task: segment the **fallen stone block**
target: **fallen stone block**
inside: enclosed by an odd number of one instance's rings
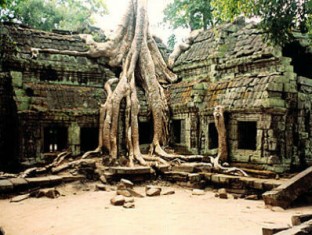
[[[276,227],[272,228],[270,227],[262,228],[262,235],[271,235],[276,234],[281,231],[289,229],[289,227],[282,226],[280,227]]]
[[[122,206],[127,209],[135,208],[135,204],[132,202],[127,202]]]
[[[295,226],[286,230],[281,231],[281,232],[276,233],[276,235],[307,235],[311,235],[312,233],[312,220],[310,220],[297,226]]]
[[[121,195],[116,195],[118,196],[113,197],[110,202],[111,202],[112,205],[117,206],[123,206],[125,202],[125,197]]]
[[[161,194],[164,195],[171,195],[175,194],[175,191],[173,190],[167,190],[169,191],[165,191],[165,192]]]
[[[312,220],[312,214],[305,214],[303,215],[296,215],[292,216],[291,221],[292,221],[292,225],[294,226],[299,225],[307,221]]]
[[[107,191],[106,185],[102,184],[96,184],[95,187],[96,190],[99,191]]]
[[[146,185],[145,193],[146,191],[146,196],[152,197],[153,196],[160,196],[161,192],[162,189],[160,187],[148,185],[147,187]]]
[[[127,188],[128,188],[132,189],[134,185],[134,183],[129,180],[125,179],[121,179],[120,182],[124,184],[126,187]]]
[[[132,196],[131,192],[130,192],[126,189],[120,189],[118,190],[117,190],[116,194],[119,195],[121,195],[125,197],[131,197]]]
[[[143,195],[132,189],[127,189],[131,194],[133,197],[144,198],[144,195]]]
[[[224,188],[222,188],[218,190],[218,197],[221,199],[228,199],[228,195],[226,189]]]
[[[201,196],[199,195],[204,195],[205,194],[204,190],[197,189],[193,189],[192,191],[192,195]]]
[[[132,198],[125,198],[125,203],[134,203],[134,198],[130,197]]]
[[[106,175],[101,175],[99,179],[103,184],[107,184],[107,180],[105,176]]]
[[[310,167],[305,170],[290,179],[276,188],[263,194],[262,196],[266,205],[275,206],[279,206],[285,209],[289,207],[294,200],[304,193],[308,192],[311,188],[312,176],[312,167]]]
[[[247,200],[258,200],[258,198],[259,200],[258,195],[254,194],[250,195],[249,195],[244,198]]]

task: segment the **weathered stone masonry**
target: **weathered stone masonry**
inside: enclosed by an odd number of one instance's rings
[[[294,166],[301,166],[312,163],[312,120],[311,116],[312,88],[312,71],[309,67],[312,60],[312,50],[307,36],[295,32],[296,41],[282,48],[263,41],[264,34],[253,24],[247,24],[241,19],[232,24],[227,24],[199,33],[191,47],[178,57],[173,68],[181,80],[167,88],[167,96],[172,115],[171,124],[172,143],[185,152],[208,155],[216,154],[218,145],[212,110],[217,105],[223,105],[226,111],[225,118],[227,130],[230,159],[233,163],[281,172],[289,169]],[[43,160],[52,152],[57,152],[67,148],[71,149],[74,155],[92,149],[97,145],[98,105],[105,100],[104,82],[115,75],[108,67],[104,58],[94,60],[84,56],[77,56],[40,52],[36,58],[30,48],[50,49],[85,52],[89,49],[78,35],[44,32],[13,24],[14,25],[1,25],[0,74],[0,169],[10,162],[29,161],[37,162]],[[145,144],[151,141],[151,122],[144,94],[140,89],[139,96],[141,109],[139,114],[140,124],[140,142]],[[123,145],[123,113],[120,117],[119,145]]]
[[[91,59],[82,56],[78,57],[58,54],[40,53],[35,58],[30,48],[44,48],[84,52],[88,50],[87,46],[78,35],[64,35],[40,31],[17,25],[1,25],[1,44],[6,46],[1,48],[1,89],[9,94],[8,86],[12,87],[12,94],[7,95],[15,99],[14,105],[9,105],[8,102],[1,103],[1,109],[6,105],[13,109],[15,104],[17,110],[18,122],[0,126],[0,133],[8,134],[13,127],[18,126],[18,144],[14,145],[14,149],[18,147],[18,157],[20,161],[43,161],[44,153],[59,151],[70,148],[74,155],[97,146],[98,110],[99,105],[105,98],[103,87],[104,81],[116,75],[106,67],[104,59]],[[12,157],[13,152],[7,151],[5,152]],[[9,120],[10,119],[2,115],[2,119]],[[2,159],[3,146],[0,150]]]
[[[174,70],[182,80],[179,84],[173,84],[169,101],[171,106],[174,120],[179,120],[183,125],[180,135],[185,137],[185,142],[179,142],[194,153],[209,154],[215,154],[217,146],[216,134],[213,123],[212,110],[216,105],[223,105],[227,113],[226,122],[230,157],[231,161],[263,169],[268,169],[276,171],[284,171],[293,166],[299,166],[312,163],[311,138],[311,94],[312,76],[310,66],[312,59],[312,49],[309,45],[309,37],[295,32],[296,41],[282,48],[263,41],[264,35],[255,24],[246,24],[243,20],[239,20],[233,24],[227,24],[199,33],[191,47],[178,58],[174,66]]]

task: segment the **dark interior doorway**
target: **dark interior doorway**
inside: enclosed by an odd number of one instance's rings
[[[148,121],[146,122],[139,122],[139,143],[142,144],[150,144],[152,142],[153,136],[153,125],[152,121]]]
[[[53,126],[55,127],[48,127],[44,128],[44,152],[49,152],[62,151],[66,149],[68,144],[68,131],[66,127],[57,127]]]
[[[249,121],[239,121],[238,124],[238,149],[255,150],[256,150],[256,146],[257,128],[257,122]]]
[[[311,53],[307,53],[307,48],[303,47],[298,43],[300,42],[295,41],[284,46],[282,51],[284,56],[292,58],[292,60],[291,64],[292,64],[294,68],[294,72],[299,76],[307,77],[312,79],[312,71],[310,67],[311,67],[312,61],[312,55]]]
[[[94,127],[90,128],[86,127],[82,127],[84,128],[81,128],[80,139],[80,147],[82,152],[93,150],[98,146],[98,128]]]
[[[174,142],[175,144],[179,144],[182,143],[181,132],[182,124],[182,120],[173,120],[172,123],[172,127]]]
[[[215,123],[209,123],[208,130],[208,145],[209,149],[213,149],[218,147],[218,133],[216,128]]]

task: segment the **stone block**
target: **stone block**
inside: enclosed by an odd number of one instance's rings
[[[297,87],[295,82],[291,82],[293,83],[285,83],[284,86],[284,92],[291,93],[297,93],[298,91],[297,92]]]
[[[110,167],[109,170],[111,173],[116,174],[131,174],[129,175],[136,174],[148,174],[152,173],[152,171],[150,167],[143,167],[137,166],[139,167]]]
[[[296,73],[287,71],[287,72],[284,73],[284,76],[287,78],[285,79],[292,80],[294,81],[297,75]]]
[[[276,234],[281,231],[289,229],[289,227],[281,226],[279,227],[275,227],[271,228],[267,227],[266,228],[262,228],[262,235],[271,235]]]
[[[307,221],[312,220],[312,214],[306,214],[302,215],[295,215],[291,217],[291,221],[293,226],[296,226],[301,224]]]
[[[12,82],[13,86],[21,88],[23,85],[22,77],[22,73],[17,71],[11,71],[10,74],[12,78]]]
[[[113,197],[110,202],[111,202],[112,205],[117,206],[123,206],[125,202],[125,200],[124,196],[120,195],[116,195],[118,196]]]
[[[11,183],[12,183],[14,187],[22,187],[27,185],[29,183],[23,178],[12,178],[10,179],[9,179]]]
[[[148,185],[147,187],[146,185],[145,193],[146,191],[146,196],[152,197],[155,196],[160,196],[162,190],[161,188],[156,186]]]
[[[172,167],[172,171],[181,172],[193,173],[195,171],[194,168],[196,168],[192,165],[186,165],[180,164],[182,165],[177,165]]]
[[[311,185],[312,179],[312,167],[310,167],[305,170],[301,172],[273,190],[267,192],[262,195],[265,203],[267,205],[274,206],[278,206],[284,208],[284,209],[290,206],[292,202],[304,193],[309,191],[312,187],[307,187],[307,185]]]
[[[192,191],[192,195],[201,196],[199,195],[204,195],[205,193],[205,191],[200,189],[193,189]]]
[[[271,83],[267,90],[270,91],[274,91],[283,92],[284,87],[283,84],[284,83]]]
[[[277,98],[269,98],[261,100],[261,103],[263,107],[267,108],[282,107],[284,108],[286,105],[284,100]]]
[[[7,192],[12,191],[14,187],[12,182],[6,179],[4,180],[0,180],[0,192]]]
[[[311,235],[312,233],[312,220],[310,220],[300,225],[292,227],[292,228],[287,229],[280,232],[276,233],[276,235],[306,235]]]

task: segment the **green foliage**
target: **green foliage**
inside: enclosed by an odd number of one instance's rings
[[[213,16],[216,21],[219,22],[231,21],[236,17],[242,14],[246,16],[249,16],[253,14],[253,10],[255,9],[255,0],[212,0],[211,4],[213,8]]]
[[[233,20],[236,16],[243,15],[249,17],[256,17],[260,19],[260,26],[268,33],[268,37],[274,42],[279,44],[283,44],[292,40],[292,36],[291,31],[294,29],[299,29],[303,32],[307,32],[307,30],[311,29],[311,0],[212,0],[212,5],[214,9],[213,15],[218,22]]]
[[[177,41],[175,34],[171,34],[168,39],[167,43],[168,49],[173,50],[175,45]]]
[[[88,25],[93,23],[92,14],[95,13],[101,15],[107,14],[107,9],[104,0],[1,0],[5,9],[2,9],[0,13],[0,21],[17,21],[31,26],[35,28],[49,31],[53,29],[74,30],[78,31]]]
[[[173,2],[168,4],[164,11],[164,22],[169,22],[174,29],[179,28],[177,27],[189,28],[192,30],[201,28],[205,29],[209,26],[213,25],[212,10],[210,3],[210,0],[174,0]]]

